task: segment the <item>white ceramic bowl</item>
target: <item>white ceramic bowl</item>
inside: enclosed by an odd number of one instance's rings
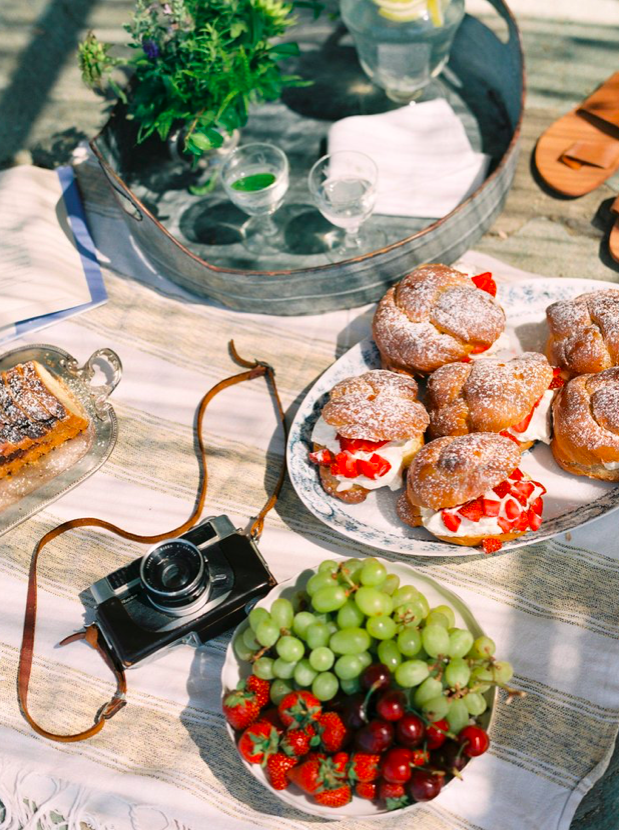
[[[283,791],[274,790],[270,785],[264,770],[259,764],[250,764],[239,755],[239,760],[254,777],[284,802],[301,811],[328,819],[337,820],[344,817],[373,818],[386,815],[393,817],[415,809],[421,805],[413,804],[396,812],[384,810],[378,805],[354,795],[351,802],[344,807],[334,808],[322,806],[293,786]],[[476,638],[484,634],[469,608],[458,596],[429,577],[408,565],[381,560],[389,572],[400,577],[401,585],[412,584],[425,595],[431,607],[442,604],[449,604],[454,611],[457,627],[469,629]],[[227,650],[221,678],[224,695],[237,686],[238,682],[251,674],[251,664],[239,660],[234,652],[232,644],[236,636],[248,627],[247,619],[237,629]],[[269,609],[274,600],[281,596],[291,599],[298,592],[304,589],[307,582],[316,570],[307,569],[296,576],[275,586],[266,597],[258,602],[257,606]],[[497,693],[491,690],[485,694],[489,707],[477,721],[486,730],[490,723]],[[236,733],[228,723],[227,732],[236,746]]]

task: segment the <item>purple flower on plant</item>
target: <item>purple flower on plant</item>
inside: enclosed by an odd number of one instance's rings
[[[149,60],[155,60],[160,54],[160,49],[158,45],[154,40],[148,38],[144,38],[142,42],[143,50]]]

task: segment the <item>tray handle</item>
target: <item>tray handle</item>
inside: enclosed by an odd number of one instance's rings
[[[82,368],[76,365],[73,369],[75,375],[81,379],[88,386],[97,413],[101,418],[105,415],[110,406],[107,400],[121,380],[123,371],[122,363],[116,352],[109,348],[101,348],[92,353]],[[95,371],[94,365],[97,361],[107,363],[111,369],[109,383],[95,385],[91,384]]]

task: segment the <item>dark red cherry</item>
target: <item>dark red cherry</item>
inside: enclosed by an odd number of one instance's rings
[[[420,745],[424,739],[425,733],[425,727],[423,722],[416,714],[408,713],[396,722],[396,740],[405,747],[412,749]]]
[[[388,721],[396,721],[403,717],[405,711],[406,699],[402,691],[398,690],[389,690],[382,695],[378,700],[376,706],[376,710],[379,717]]]
[[[458,735],[458,740],[463,747],[463,753],[469,757],[476,757],[486,752],[490,742],[487,733],[479,727],[473,726],[467,726],[462,729]]]
[[[453,775],[457,772],[461,772],[467,764],[469,759],[464,755],[462,746],[454,741],[448,740],[438,749],[432,753],[430,765]]]
[[[426,734],[425,736],[428,750],[438,749],[446,740],[446,734],[450,729],[449,722],[445,719],[441,719],[429,724],[426,729]]]
[[[382,776],[385,781],[395,784],[404,784],[408,782],[411,777],[413,760],[413,752],[405,747],[392,747],[384,755],[381,767]]]
[[[394,729],[392,724],[387,721],[375,719],[359,730],[355,737],[355,746],[359,751],[374,754],[380,753],[387,749],[393,742],[394,734]]]
[[[388,689],[391,684],[391,674],[387,666],[377,663],[369,666],[362,672],[360,679],[362,687],[367,690],[371,690]]]
[[[357,694],[352,696],[347,700],[342,713],[342,720],[347,728],[355,731],[360,729],[367,724],[369,719],[367,715],[364,695]]]
[[[418,769],[413,772],[410,779],[408,787],[408,791],[411,798],[418,802],[423,802],[432,800],[439,794],[442,788],[445,776]]]

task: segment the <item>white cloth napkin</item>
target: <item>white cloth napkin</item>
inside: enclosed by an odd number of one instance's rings
[[[442,99],[410,104],[400,109],[376,115],[348,117],[334,123],[330,129],[328,139],[328,153],[347,150],[363,152],[375,161],[379,172],[375,213],[386,215],[437,218],[442,218],[475,191],[485,178],[490,159],[488,155],[473,150],[462,123],[448,102]]]

